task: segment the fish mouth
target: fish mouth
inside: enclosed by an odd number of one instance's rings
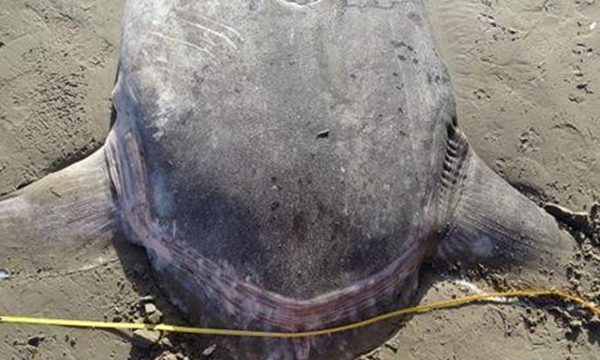
[[[307,300],[289,298],[242,280],[233,273],[225,271],[206,259],[196,262],[198,266],[193,273],[195,281],[200,281],[203,289],[223,303],[229,313],[250,319],[261,326],[282,331],[298,332],[322,329],[327,326],[339,325],[349,321],[360,321],[369,316],[374,316],[390,307],[399,307],[399,298],[410,297],[414,292],[414,283],[410,287],[405,287],[418,273],[421,257],[414,253],[420,250],[415,246],[378,273],[344,288]],[[191,271],[184,258],[174,261],[180,264],[186,262],[186,271]]]
[[[253,338],[238,338],[226,343],[229,348],[244,354],[243,359],[248,360],[281,359],[288,360],[324,360],[329,359],[348,360],[372,350],[390,337],[397,328],[396,323],[389,321],[338,333],[330,333],[326,330],[340,326],[349,325],[406,305],[416,292],[419,267],[420,249],[416,246],[379,272],[342,289],[307,300],[292,299],[239,280],[235,277],[230,278],[221,273],[216,281],[206,281],[201,286],[213,288],[208,293],[227,308],[230,317],[239,324],[239,319],[249,319],[249,323],[242,321],[243,328],[258,331],[269,331],[291,333],[324,330],[322,336],[305,336],[291,339]]]
[[[114,192],[118,203],[124,231],[133,243],[145,247],[155,267],[174,267],[186,278],[182,280],[196,292],[201,293],[234,319],[246,319],[237,323],[251,324],[259,329],[288,332],[299,332],[320,329],[366,318],[399,306],[399,298],[409,298],[416,290],[415,279],[426,253],[425,245],[416,240],[404,244],[406,248],[401,255],[382,270],[348,286],[307,300],[290,298],[263,288],[244,280],[228,267],[217,264],[196,251],[187,247],[169,232],[164,231],[152,214],[147,174],[136,133],[125,121],[119,121],[113,128],[107,139],[106,150],[108,165]]]

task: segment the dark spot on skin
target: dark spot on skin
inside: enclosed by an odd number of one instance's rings
[[[391,40],[390,42],[392,46],[394,46],[396,48],[401,48],[404,44],[403,42],[399,42],[395,40]]]
[[[408,18],[418,25],[421,25],[421,20],[422,20],[419,14],[411,12],[411,13],[408,14]]]
[[[322,131],[317,134],[317,138],[320,139],[328,138],[329,136],[330,130],[328,129],[323,131]]]
[[[419,60],[415,58],[414,60],[413,58],[413,63],[416,64],[420,63],[419,62]]]
[[[408,45],[404,42],[403,41],[399,42],[397,42],[393,41],[392,44],[393,45],[397,48],[406,48],[410,51],[413,52],[414,50],[412,46]]]
[[[305,174],[305,178],[298,178],[297,181],[298,185],[302,187],[303,186],[308,186],[312,184],[312,181],[310,177],[314,175],[310,173],[306,173],[308,174]]]
[[[350,76],[349,74],[350,78],[355,79],[358,77],[354,74],[350,74]]]
[[[196,86],[200,86],[204,83],[205,79],[199,72],[195,71],[192,75],[194,80],[194,82]]]
[[[332,231],[330,236],[330,240],[332,244],[339,244],[344,242],[340,239],[343,239],[346,234],[343,227],[342,227],[340,223],[336,221],[332,225]]]
[[[406,57],[403,55],[398,55],[398,58],[402,61],[406,61]]]
[[[1,41],[0,42],[0,48],[4,47],[5,45],[5,43]]]
[[[262,2],[262,0],[253,0],[249,1],[249,10],[252,11],[256,11],[258,9]]]
[[[297,239],[302,243],[304,243],[306,238],[307,226],[307,224],[305,216],[303,212],[300,212],[295,215],[293,219],[292,231],[296,234]]]
[[[329,214],[331,213],[323,203],[319,200],[318,202],[317,200],[317,210],[319,213],[320,214]]]
[[[275,200],[272,204],[271,202],[271,210],[273,211],[277,210],[280,206],[280,203],[276,201]]]
[[[401,41],[400,42],[393,40],[390,41],[390,42],[392,46],[393,46],[398,49],[402,48],[406,48],[410,51],[413,52],[414,50],[412,46],[406,44],[405,42]]]

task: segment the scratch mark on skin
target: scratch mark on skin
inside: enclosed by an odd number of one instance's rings
[[[150,34],[154,35],[169,41],[190,47],[199,51],[203,53],[209,57],[213,62],[215,61],[215,57],[213,53],[206,49],[202,47],[186,41],[164,35],[158,32],[153,31],[149,31]]]
[[[240,33],[232,27],[214,20],[205,16],[199,15],[201,17],[209,21],[221,26],[226,29],[230,31],[237,36],[241,40],[242,38]]]
[[[212,34],[219,37],[235,50],[238,50],[238,46],[234,43],[232,39],[223,33],[218,31],[193,22],[181,19],[180,20],[180,21],[194,27],[206,32],[204,36],[210,40],[211,40],[208,34]],[[212,45],[215,45],[214,41]],[[237,31],[236,34],[237,36]]]
[[[237,37],[240,42],[243,42],[243,38],[239,32],[234,28],[230,26],[212,19],[202,15],[198,14],[196,15],[199,16],[199,17],[205,19],[205,20],[223,28],[224,29],[230,32]]]
[[[205,41],[206,42],[212,46],[216,46],[216,42],[211,38],[209,33],[205,33],[203,38],[201,40]]]
[[[297,1],[289,0],[280,0],[278,1],[282,4],[280,5],[286,6],[293,9],[302,9],[304,8],[313,6],[319,3],[324,0],[315,0],[301,1],[299,4]]]

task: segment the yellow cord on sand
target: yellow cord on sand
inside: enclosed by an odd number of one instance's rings
[[[297,338],[322,335],[343,332],[368,326],[378,322],[408,314],[422,313],[484,301],[488,301],[498,298],[521,298],[554,297],[573,302],[585,308],[600,317],[600,307],[580,297],[557,290],[516,290],[512,291],[481,294],[416,306],[398,310],[358,322],[342,326],[312,331],[290,333],[284,332],[273,332],[227,329],[217,329],[168,325],[164,324],[122,323],[94,321],[56,319],[27,317],[0,316],[0,323],[6,323],[55,326],[103,329],[146,329],[173,332],[210,335],[225,336],[275,338]]]

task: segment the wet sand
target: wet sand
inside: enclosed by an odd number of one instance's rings
[[[480,156],[506,179],[537,202],[552,201],[575,210],[587,210],[592,203],[599,200],[600,178],[600,57],[600,3],[594,1],[526,0],[509,2],[497,0],[427,0],[431,19],[442,54],[450,69],[462,127]],[[0,0],[0,194],[9,193],[92,152],[101,145],[110,127],[110,94],[116,71],[122,0],[46,0],[26,1]],[[0,280],[0,314],[134,321],[147,318],[144,302],[153,302],[164,314],[165,322],[183,322],[154,286],[143,252],[120,239],[100,238],[40,254],[34,249],[9,249],[0,242],[0,263],[0,268],[10,266],[14,275],[8,280]],[[385,360],[566,359],[592,359],[600,352],[600,322],[574,318],[551,308],[489,305],[460,308],[418,316],[408,321],[393,340],[366,357]],[[212,344],[211,340],[185,336],[166,336],[159,345],[147,351],[126,333],[24,326],[2,325],[0,329],[0,359],[204,359],[202,352]],[[584,237],[580,257],[569,264],[579,275],[574,279],[583,293],[600,300],[598,248]],[[453,294],[469,294],[475,290],[454,283],[455,274],[444,281],[432,271],[426,271],[423,281],[427,290],[423,303]],[[34,255],[52,259],[48,268],[30,270],[26,265]],[[209,358],[225,359],[224,350],[218,348]],[[477,284],[485,289],[486,281]]]

